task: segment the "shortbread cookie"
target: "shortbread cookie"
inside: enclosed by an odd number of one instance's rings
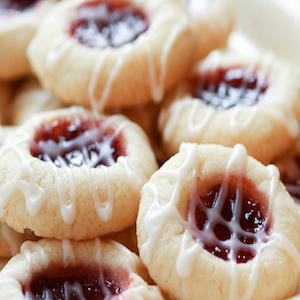
[[[191,16],[195,38],[197,42],[196,50],[195,51],[197,60],[202,59],[210,53],[214,49],[226,47],[228,37],[232,30],[234,25],[234,11],[233,2],[230,0],[215,0],[211,1],[203,0],[182,0],[186,5]]]
[[[12,88],[9,84],[1,83],[0,84],[0,125],[6,125],[8,121],[7,116],[8,107],[11,100],[12,94]]]
[[[162,0],[158,1],[144,0],[67,0],[60,3],[51,11],[43,21],[36,36],[29,49],[29,56],[33,69],[45,88],[56,95],[67,103],[92,106],[98,110],[126,107],[134,105],[144,105],[153,99],[157,101],[161,100],[165,91],[181,79],[187,71],[194,59],[193,52],[194,41],[188,14],[181,0]]]
[[[154,281],[173,299],[189,300],[196,299],[283,299],[294,294],[299,280],[300,220],[296,205],[280,181],[278,169],[273,165],[266,167],[251,157],[247,156],[246,149],[238,143],[233,149],[218,145],[200,145],[183,143],[179,152],[167,161],[159,170],[155,172],[143,189],[137,221],[137,234],[140,256]]]
[[[215,50],[206,59],[196,65],[184,82],[167,95],[159,119],[159,129],[162,135],[164,147],[168,154],[172,155],[177,152],[182,142],[213,143],[232,147],[237,143],[243,144],[247,149],[248,154],[266,164],[287,151],[295,141],[299,133],[300,81],[299,73],[289,65],[282,62],[272,55],[263,55],[259,57],[243,57],[232,51],[222,52]]]
[[[44,112],[61,108],[65,107],[65,104],[56,97],[43,89],[39,83],[36,79],[31,79],[22,84],[15,95],[10,106],[10,119],[11,125],[19,125],[23,123],[33,115],[37,113]]]
[[[46,237],[78,239],[86,239],[120,231],[135,224],[140,197],[140,191],[143,185],[157,168],[156,161],[145,133],[135,124],[123,116],[114,115],[110,117],[93,113],[78,107],[73,107],[35,115],[6,138],[0,150],[0,192],[2,196],[0,202],[1,219],[18,232],[22,232],[27,228],[31,229],[37,236]]]
[[[41,19],[48,10],[57,0],[35,0],[23,1],[5,0],[0,2],[0,45],[1,43],[0,52],[0,79],[10,80],[18,78],[28,74],[30,74],[30,66],[26,54],[26,50],[29,43],[34,36]]]
[[[22,252],[11,259],[0,273],[0,287],[1,299],[5,300],[40,299],[54,299],[95,299],[129,299],[160,300],[164,299],[159,289],[155,286],[147,283],[149,277],[147,271],[138,257],[122,245],[113,241],[101,241],[97,239],[92,241],[74,242],[67,240],[58,241],[45,239],[37,243],[27,242],[22,245]]]

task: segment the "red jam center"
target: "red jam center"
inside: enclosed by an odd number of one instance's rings
[[[236,66],[237,67],[225,68],[219,67],[219,68],[201,73],[191,78],[192,96],[200,99],[210,106],[226,109],[232,108],[237,105],[242,106],[252,106],[261,101],[268,87],[268,84],[266,80],[266,74],[262,71],[251,68],[246,69],[242,67]]]
[[[125,152],[122,134],[117,132],[115,128],[107,125],[104,121],[98,120],[93,122],[86,119],[60,118],[50,123],[41,124],[37,130],[31,144],[31,155],[47,162],[52,162],[59,167],[79,167],[86,164],[89,168],[98,168],[103,165],[110,166],[114,164],[119,156],[125,156]]]
[[[94,48],[118,47],[136,40],[138,36],[148,29],[148,22],[143,12],[132,5],[124,1],[98,1],[90,1],[79,7],[75,18],[71,25],[71,35],[85,45]]]
[[[190,229],[194,238],[203,244],[205,249],[214,255],[227,261],[232,259],[238,263],[245,263],[255,257],[260,244],[266,241],[269,228],[269,223],[266,216],[266,207],[262,207],[260,202],[245,194],[235,187],[229,187],[227,192],[219,185],[212,188],[209,192],[202,196],[198,196],[198,191],[190,195],[189,212],[188,220]]]
[[[0,0],[0,9],[11,10],[23,11],[29,8],[34,4],[40,0]]]
[[[84,267],[70,267],[65,269],[59,268],[55,268],[41,274],[37,274],[32,280],[32,281],[23,287],[23,292],[27,299],[36,300],[44,299],[63,300],[101,300],[105,299],[106,300],[113,299],[113,296],[122,293],[127,287],[125,271],[121,269],[121,277],[118,273],[118,279],[116,279],[113,275],[106,272],[99,275],[99,271]],[[118,280],[120,277],[123,280]]]

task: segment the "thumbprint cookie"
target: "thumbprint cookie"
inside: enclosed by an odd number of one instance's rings
[[[196,299],[285,299],[294,294],[299,280],[300,246],[300,221],[296,205],[279,179],[278,169],[273,165],[265,166],[247,154],[245,147],[239,143],[233,148],[216,145],[202,145],[183,143],[179,152],[172,157],[158,170],[153,174],[143,189],[137,221],[137,234],[140,256],[154,281],[173,299],[189,300]]]
[[[248,57],[239,55],[233,51],[222,51],[214,50],[207,58],[196,65],[187,78],[167,95],[159,117],[159,130],[162,135],[163,145],[168,154],[172,155],[177,152],[181,142],[210,143],[232,147],[238,143],[244,144],[249,155],[254,157],[265,164],[270,163],[275,158],[286,152],[296,140],[300,131],[298,121],[299,117],[300,77],[296,69],[281,61],[271,54],[267,54],[256,57]]]
[[[0,273],[0,286],[1,300],[16,300],[61,299],[107,300],[111,299],[122,300],[142,299],[147,300],[162,300],[165,299],[157,286],[148,284],[149,276],[139,257],[122,245],[114,241],[102,241],[98,238],[94,240],[77,242],[68,240],[61,241],[44,239],[36,243],[26,242],[22,245],[21,253],[11,259]]]
[[[197,60],[202,59],[208,55],[213,50],[219,48],[225,48],[229,35],[234,27],[234,11],[233,2],[230,0],[214,0],[210,1],[204,0],[182,0],[186,5],[191,17],[193,29],[195,33],[195,38],[197,42],[195,50]]]
[[[1,43],[0,52],[0,79],[5,80],[10,80],[22,77],[31,73],[29,61],[26,56],[26,51],[29,43],[34,36],[42,18],[49,8],[55,4],[57,0],[0,0],[0,45]]]
[[[67,238],[79,240],[92,238],[106,234],[120,231],[135,224],[140,197],[140,191],[143,185],[157,168],[157,164],[145,133],[137,125],[121,115],[108,116],[96,114],[79,107],[73,107],[39,114],[34,116],[20,126],[6,138],[0,150],[0,192],[2,196],[0,202],[0,218],[18,232],[23,232],[27,228],[31,230],[39,237]]]
[[[29,56],[33,69],[45,88],[56,95],[67,103],[90,106],[99,111],[135,105],[144,105],[153,99],[157,102],[161,100],[165,91],[176,83],[184,76],[194,59],[192,52],[194,41],[188,14],[181,0],[161,0],[157,1],[141,0],[67,0],[56,5],[46,16],[28,50]]]
[[[10,112],[10,125],[19,125],[23,123],[33,115],[37,113],[44,112],[61,108],[65,107],[65,104],[56,97],[43,89],[39,83],[36,79],[30,79],[21,85],[18,89],[15,95],[12,100],[9,108]]]

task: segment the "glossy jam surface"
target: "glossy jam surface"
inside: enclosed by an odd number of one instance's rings
[[[262,206],[259,199],[255,199],[234,186],[229,186],[228,190],[220,185],[216,185],[203,195],[199,196],[198,192],[195,192],[190,195],[189,208],[189,215],[188,217],[192,234],[195,239],[203,244],[205,249],[214,255],[227,261],[232,259],[238,263],[245,263],[250,260],[256,255],[259,245],[267,240],[267,236],[270,226],[270,222],[267,216],[267,208]]]
[[[41,0],[0,0],[0,14],[2,9],[5,10],[10,10],[23,11],[29,8],[35,4],[36,3],[40,1]]]
[[[125,1],[90,1],[79,7],[76,15],[71,25],[70,34],[81,43],[89,47],[102,49],[108,47],[119,47],[127,43],[133,42],[141,34],[146,31],[149,25],[144,13],[134,6]]]
[[[23,286],[23,292],[26,296],[26,299],[37,300],[43,299],[60,300],[108,300],[113,298],[113,296],[122,293],[127,287],[128,277],[121,269],[121,277],[118,273],[118,279],[114,278],[114,276],[105,271],[100,274],[98,270],[80,266],[78,267],[70,267],[66,268],[60,267],[56,267],[50,270],[47,270],[43,273],[37,274],[32,278],[31,282]]]
[[[31,155],[47,162],[53,162],[58,167],[79,167],[86,164],[89,168],[98,168],[103,165],[108,166],[114,165],[118,157],[126,155],[124,146],[122,133],[117,133],[116,129],[100,120],[92,121],[86,119],[65,117],[67,118],[59,118],[50,123],[43,123],[36,130],[34,138],[31,143]]]
[[[241,106],[253,106],[262,100],[265,93],[268,88],[266,74],[262,71],[251,68],[246,69],[242,67],[236,66],[237,67],[225,68],[221,67],[198,74],[191,78],[190,82],[192,91],[192,96],[202,100],[207,104],[214,107],[224,109],[228,109],[238,105]]]

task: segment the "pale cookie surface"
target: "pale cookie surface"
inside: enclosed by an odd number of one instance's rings
[[[1,148],[0,163],[0,191],[3,196],[0,202],[1,219],[5,221],[9,226],[20,232],[27,228],[31,229],[37,236],[46,237],[81,239],[92,238],[106,234],[119,231],[135,224],[140,197],[140,191],[143,185],[157,168],[157,164],[145,133],[137,125],[120,115],[115,115],[110,117],[96,114],[78,107],[73,107],[35,115],[6,138]]]
[[[248,155],[243,145],[236,145],[234,149],[216,145],[181,144],[180,152],[168,160],[159,170],[155,172],[143,189],[137,223],[137,233],[140,256],[148,269],[150,275],[163,290],[173,299],[283,299],[294,294],[298,283],[300,258],[298,250],[300,246],[299,223],[299,214],[295,204],[280,181],[278,169],[271,165],[266,167]]]
[[[225,48],[229,35],[233,29],[235,21],[233,2],[229,0],[182,0],[185,4],[191,16],[193,30],[194,30],[197,43],[195,50],[196,56],[196,60],[202,59],[208,55],[210,51],[219,48]]]
[[[10,80],[22,77],[31,73],[29,61],[26,56],[26,52],[28,45],[34,36],[42,18],[49,9],[57,0],[41,0],[39,1],[1,1],[0,6],[0,42],[1,46],[0,51],[0,79],[5,80]],[[26,3],[31,4],[27,9],[26,7]]]
[[[153,99],[157,102],[161,100],[165,91],[179,81],[187,71],[194,59],[192,52],[194,42],[188,14],[181,0],[161,0],[157,1],[143,0],[131,0],[118,2],[114,0],[100,1],[67,0],[60,3],[45,17],[28,51],[30,60],[34,71],[46,89],[52,92],[67,103],[91,106],[99,110],[141,105],[148,103]],[[118,40],[114,42],[115,36],[122,41],[127,35],[127,30],[124,35],[113,31],[127,26],[123,16],[123,8],[132,12],[140,24],[145,22],[147,26],[133,41],[126,41],[122,43]],[[104,21],[96,18],[93,12],[98,10],[100,17],[103,10],[109,11],[111,16],[120,14],[120,20],[109,20],[109,27],[103,27]],[[90,21],[93,25],[86,34],[80,24],[89,24]],[[106,36],[102,33],[108,31],[110,39],[106,43]],[[90,31],[95,35],[89,38]]]
[[[159,117],[159,129],[162,135],[163,145],[168,154],[172,155],[177,152],[182,142],[213,143],[231,147],[238,143],[243,144],[247,149],[247,153],[265,164],[269,163],[275,158],[281,155],[289,149],[296,140],[299,133],[299,107],[300,88],[299,71],[270,54],[254,57],[242,56],[232,51],[215,51],[211,52],[206,59],[197,64],[186,79],[167,95]]]
[[[147,271],[138,257],[122,245],[114,241],[102,241],[99,239],[89,241],[73,242],[66,240],[59,241],[45,239],[37,243],[27,242],[22,245],[21,253],[12,258],[0,273],[0,287],[1,299],[6,300],[39,299],[43,295],[47,294],[47,299],[68,299],[73,294],[79,299],[128,299],[162,300],[164,299],[159,289],[155,286],[147,284],[149,277]]]

